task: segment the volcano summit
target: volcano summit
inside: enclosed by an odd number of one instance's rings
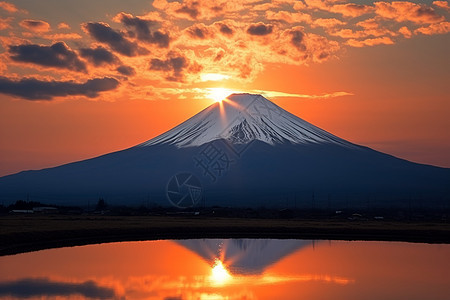
[[[149,202],[155,205],[185,207],[196,205],[244,207],[313,208],[365,207],[369,204],[374,207],[410,206],[412,202],[423,207],[437,207],[448,202],[450,195],[450,169],[413,163],[351,143],[333,135],[291,114],[260,95],[244,94],[233,94],[220,103],[215,103],[174,128],[150,140],[130,148],[98,157],[43,170],[22,172],[0,178],[0,199],[5,203],[23,199],[28,195],[34,200],[48,203],[84,205],[101,197],[109,203],[136,205]]]

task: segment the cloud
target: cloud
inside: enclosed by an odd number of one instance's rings
[[[419,33],[422,34],[428,35],[441,34],[445,34],[449,32],[450,32],[450,22],[442,22],[440,23],[434,24],[430,24],[430,25],[426,27],[422,27],[418,28],[414,31],[417,35]]]
[[[349,39],[347,42],[347,44],[353,47],[376,46],[374,45],[390,45],[395,43],[388,37],[380,37],[378,38],[373,38],[362,40]]]
[[[273,26],[271,25],[265,25],[264,23],[260,22],[259,23],[250,25],[247,30],[247,33],[251,35],[262,36],[268,35],[268,34],[272,33],[273,29]]]
[[[328,30],[328,34],[334,36],[338,36],[342,38],[349,39],[351,38],[354,39],[362,38],[372,36],[372,37],[393,36],[398,36],[398,33],[390,30],[386,28],[381,28],[379,24],[377,19],[373,18],[367,19],[356,23],[356,27],[361,27],[365,30],[359,30],[353,31],[352,29],[346,28],[338,30],[332,28]]]
[[[450,7],[448,1],[433,1],[433,5],[434,5],[441,8],[448,10],[450,10]]]
[[[151,28],[160,25],[156,21],[144,19],[139,17],[134,17],[130,14],[122,13],[117,16],[118,20],[127,27],[134,28],[138,40],[152,44],[156,44],[158,46],[162,48],[166,48],[169,46],[170,40],[169,34],[162,32],[158,30],[152,31]]]
[[[369,13],[374,9],[370,6],[351,3],[348,3],[344,4],[339,4],[328,7],[329,12],[337,13],[341,14],[346,17],[356,17]]]
[[[113,289],[106,287],[102,287],[93,281],[87,281],[79,283],[62,282],[52,281],[46,278],[30,278],[28,279],[24,279],[8,282],[0,282],[0,296],[10,296],[16,298],[29,298],[33,297],[40,298],[51,298],[59,296],[66,297],[76,295],[80,295],[87,298],[100,299],[112,299],[118,297]]]
[[[306,49],[306,44],[304,43],[305,39],[305,35],[302,30],[297,29],[296,29],[289,31],[289,32],[292,37],[291,38],[291,42],[295,47],[301,51],[305,51]]]
[[[58,40],[73,40],[80,39],[83,37],[77,33],[55,33],[53,34],[46,34],[42,36],[42,37],[46,39],[55,41]]]
[[[147,50],[132,42],[123,37],[121,33],[111,28],[108,24],[101,22],[89,22],[82,25],[84,30],[93,37],[97,41],[108,45],[115,51],[126,56],[131,57],[143,54],[148,54]]]
[[[133,76],[137,73],[136,72],[133,67],[122,65],[115,70],[118,72],[123,75],[128,76]]]
[[[223,34],[227,36],[232,36],[234,34],[234,30],[228,25],[223,23],[216,23],[219,27],[219,31]]]
[[[44,81],[33,78],[24,78],[18,81],[13,80],[5,77],[0,77],[0,93],[22,98],[28,100],[51,100],[55,97],[60,97],[78,95],[94,98],[98,96],[100,92],[116,89],[119,83],[116,79],[106,77],[90,79],[83,83],[77,83],[73,81]]]
[[[118,78],[137,75],[136,79],[153,83],[166,80],[195,84],[199,79],[198,70],[202,68],[205,73],[225,74],[243,82],[251,82],[268,64],[299,65],[326,61],[338,57],[346,48],[390,44],[399,39],[415,37],[419,34],[435,34],[447,32],[446,25],[439,14],[448,15],[444,8],[449,1],[434,1],[433,5],[422,5],[411,2],[385,1],[367,5],[368,1],[328,0],[275,0],[269,1],[241,0],[155,0],[144,14],[120,12],[112,19],[117,23],[113,26],[95,19],[81,25],[88,41],[83,41],[81,49],[74,51],[85,68],[96,72],[94,77],[103,77],[102,72],[110,72]],[[39,35],[25,30],[19,38],[45,38],[53,41],[80,39],[80,35],[61,23],[56,27],[58,22],[51,26],[56,30]],[[12,42],[5,37],[1,37],[4,46],[23,44],[23,40]],[[13,64],[13,60],[6,59],[4,69]],[[3,27],[11,26],[14,30],[13,24],[5,20]],[[93,66],[106,66],[101,68],[93,68]]]
[[[209,20],[220,17],[227,16],[231,16],[236,17],[242,12],[247,9],[252,9],[255,5],[255,1],[244,0],[246,1],[238,0],[188,0],[178,1],[154,0],[152,4],[154,8],[155,8],[167,15],[166,19],[180,19],[194,21]]]
[[[159,88],[158,91],[168,95],[181,95],[179,96],[189,95],[189,97],[200,98],[210,98],[213,93],[217,92],[217,90],[223,91],[230,94],[239,93],[261,94],[262,95],[269,98],[281,98],[286,97],[291,98],[314,99],[326,99],[339,97],[346,96],[353,96],[354,94],[349,92],[341,91],[334,92],[317,95],[311,94],[306,94],[290,93],[279,91],[258,90],[258,89],[245,90],[233,89],[216,88],[212,87],[213,88]]]
[[[356,23],[356,26],[363,27],[361,28],[368,29],[374,29],[379,28],[379,25],[376,19],[374,18],[370,18]]]
[[[446,19],[442,16],[438,15],[433,8],[425,5],[416,4],[411,2],[401,2],[395,1],[391,3],[385,2],[374,2],[376,14],[384,18],[389,19],[393,19],[398,22],[409,21],[419,24],[428,23],[435,23],[440,22]]]
[[[150,61],[150,70],[162,71],[168,74],[165,79],[172,81],[182,81],[184,77],[183,71],[187,68],[189,64],[187,60],[184,56],[176,55],[172,54],[167,59],[163,60],[155,58]]]
[[[191,18],[191,19],[196,20],[200,13],[198,9],[199,3],[197,2],[191,2],[193,3],[183,5],[179,8],[176,11],[176,12],[181,14],[185,14]]]
[[[214,35],[212,31],[206,26],[202,23],[198,23],[188,28],[187,29],[188,34],[193,37],[199,39],[204,39],[212,37]]]
[[[76,53],[72,50],[63,42],[59,42],[49,46],[45,46],[33,44],[26,44],[9,47],[10,58],[15,61],[18,62],[32,63],[37,65],[62,69],[66,69],[79,72],[86,72],[86,65],[78,57]]]
[[[340,14],[346,17],[357,17],[369,13],[373,10],[373,7],[366,5],[351,3],[339,4],[335,4],[335,2],[344,2],[346,1],[323,0],[305,0],[308,9],[317,9],[329,12],[336,13]]]
[[[267,97],[272,98],[288,97],[295,98],[302,98],[319,99],[323,99],[339,97],[344,96],[350,96],[354,95],[353,93],[345,92],[342,91],[330,93],[319,95],[297,94],[295,93],[288,93],[276,91],[254,90],[253,90],[249,92],[252,93],[256,93],[261,94]]]
[[[0,18],[0,30],[11,28],[11,25],[10,25],[13,19],[12,17],[7,17],[9,18]]]
[[[280,30],[275,31],[271,40],[266,43],[260,45],[255,43],[247,48],[249,53],[249,57],[256,60],[251,65],[242,61],[239,65],[251,66],[254,71],[253,73],[261,71],[265,63],[277,63],[295,65],[299,65],[311,62],[322,62],[333,57],[340,47],[338,42],[329,40],[323,36],[306,32],[304,27],[300,26],[295,26],[282,31]]]
[[[305,13],[299,12],[291,13],[293,12],[284,11],[280,11],[276,12],[269,10],[270,11],[266,11],[266,17],[268,20],[272,20],[276,21],[283,22],[290,24],[297,23],[305,23],[309,24],[312,23],[312,19],[311,15]]]
[[[93,64],[96,66],[100,66],[106,64],[112,64],[119,63],[120,61],[117,56],[116,56],[111,52],[105,48],[101,47],[102,46],[97,46],[97,47],[93,49],[89,48],[83,48],[79,50],[80,54],[83,58],[87,59]]]
[[[329,28],[333,28],[337,26],[341,26],[346,24],[346,23],[335,18],[318,18],[320,19],[315,19],[312,26],[315,27],[321,27],[329,29]]]
[[[368,35],[363,31],[354,31],[351,29],[346,28],[346,29],[337,30],[333,30],[329,32],[329,34],[334,36],[338,36],[345,39],[354,38],[360,38],[365,37]]]
[[[5,1],[0,1],[0,8],[8,12],[13,13],[18,11],[17,7],[15,5]]]
[[[58,24],[57,28],[60,29],[69,29],[71,28],[70,25],[66,24],[68,23],[62,22]]]
[[[405,26],[404,26],[399,29],[399,33],[400,33],[406,38],[411,38],[412,36],[412,32]]]
[[[44,21],[40,20],[36,20],[26,19],[27,20],[23,20],[18,24],[22,27],[31,31],[36,32],[46,32],[50,30],[50,24]]]

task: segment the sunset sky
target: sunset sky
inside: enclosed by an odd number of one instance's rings
[[[213,94],[219,88],[241,92],[262,93],[284,109],[344,139],[409,160],[450,168],[450,5],[448,1],[403,1],[395,2],[320,0],[237,1],[233,0],[198,1],[90,0],[65,1],[55,0],[0,1],[0,176],[28,169],[39,169],[88,158],[133,146],[166,131],[213,103]]]

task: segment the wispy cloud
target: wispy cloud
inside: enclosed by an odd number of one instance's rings
[[[260,94],[266,97],[271,98],[290,98],[313,99],[323,99],[340,97],[345,96],[350,96],[354,95],[353,93],[341,91],[316,95],[309,94],[289,93],[278,91],[256,90],[228,89],[226,88],[161,88],[157,90],[163,94],[177,95],[183,98],[211,98],[211,94],[222,93],[224,98],[229,95],[235,93],[241,93]]]
[[[17,7],[13,4],[9,2],[4,1],[0,1],[0,9],[2,9],[8,12],[13,13],[18,11]]]
[[[254,90],[250,92],[253,93],[261,94],[270,98],[278,98],[282,97],[299,98],[317,99],[336,98],[334,97],[350,96],[355,95],[352,93],[340,91],[331,93],[329,93],[318,95],[302,94],[292,93],[288,93],[276,91]]]

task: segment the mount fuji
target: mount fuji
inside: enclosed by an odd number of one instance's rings
[[[93,204],[101,197],[111,204],[174,206],[181,208],[200,205],[209,206],[298,208],[305,207],[313,208],[364,207],[388,207],[409,205],[413,202],[421,207],[440,207],[448,202],[450,197],[450,169],[414,163],[346,141],[315,126],[286,111],[260,95],[244,94],[233,94],[221,102],[213,104],[174,128],[148,141],[127,149],[90,159],[41,170],[26,171],[0,178],[0,200],[4,203],[10,203],[29,196],[32,200],[55,204],[86,205],[90,200]]]

